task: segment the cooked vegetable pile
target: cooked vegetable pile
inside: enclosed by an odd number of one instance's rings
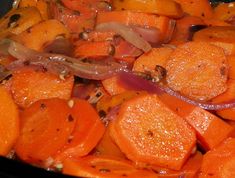
[[[212,6],[208,0],[22,0],[15,4],[13,9],[0,19],[0,155],[37,166],[50,171],[81,177],[113,178],[124,177],[146,178],[169,177],[231,178],[235,176],[235,3],[218,3]]]

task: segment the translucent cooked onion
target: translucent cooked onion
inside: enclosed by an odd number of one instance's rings
[[[152,44],[156,44],[156,45],[161,43],[162,42],[161,39],[161,33],[159,29],[152,27],[148,27],[136,26],[132,26],[133,30],[139,34],[141,35],[141,37]]]
[[[111,60],[107,60],[103,63],[98,63],[86,62],[81,59],[72,58],[67,56],[56,54],[38,52],[31,49],[29,49],[22,45],[16,42],[12,42],[8,50],[10,54],[14,57],[18,59],[18,60],[12,63],[8,67],[8,69],[13,70],[18,67],[20,67],[25,64],[36,65],[42,66],[47,69],[60,74],[63,73],[72,73],[72,74],[82,78],[97,80],[102,80],[107,78],[117,73],[118,72],[126,69],[126,64],[120,64]]]
[[[232,100],[227,102],[215,104],[208,102],[201,102],[190,99],[173,90],[168,87],[155,83],[148,81],[138,76],[133,73],[129,72],[120,72],[118,75],[119,78],[121,83],[122,84],[126,87],[130,89],[140,91],[142,90],[147,91],[151,93],[154,93],[159,95],[163,93],[167,93],[168,94],[184,101],[190,104],[201,107],[202,108],[208,110],[220,110],[224,109],[233,108],[235,107],[235,100]]]
[[[130,27],[126,25],[120,23],[114,22],[109,22],[107,23],[103,23],[96,26],[96,30],[99,31],[113,31],[121,36],[127,41],[136,47],[144,51],[145,52],[147,52],[151,50],[151,45],[143,38]]]
[[[73,47],[69,40],[62,37],[60,38],[58,38],[45,45],[44,46],[43,51],[45,52],[52,53],[61,54],[65,55],[70,56],[73,54]]]

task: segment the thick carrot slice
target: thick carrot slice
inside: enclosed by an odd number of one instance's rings
[[[212,18],[213,16],[213,11],[211,6],[209,0],[174,0],[180,4],[184,12],[193,16],[196,16],[202,18]]]
[[[139,12],[134,12],[126,10],[122,11],[119,11],[103,12],[98,13],[97,18],[96,25],[98,25],[102,23],[113,22],[117,22],[122,23],[126,25],[143,26],[149,27],[153,27],[157,29],[161,32],[162,41],[163,41],[168,38],[166,35],[172,27],[172,19],[169,18],[165,16],[159,16],[152,14],[143,13]]]
[[[37,101],[28,108],[23,111],[21,115],[21,131],[15,147],[16,153],[21,159],[27,162],[34,163],[39,163],[51,157],[60,149],[67,143],[68,139],[74,128],[76,121],[70,114],[70,108],[68,105],[67,100],[52,98],[54,99],[41,100]]]
[[[216,46],[209,44],[205,42],[189,42],[184,44],[177,47],[171,55],[166,65],[167,75],[166,79],[169,86],[174,90],[179,92],[184,95],[193,99],[200,100],[208,100],[213,98],[224,92],[227,87],[226,81],[227,82],[228,67],[227,60],[224,53],[222,49]]]
[[[13,39],[24,45],[29,48],[36,50],[42,51],[45,46],[46,45],[57,38],[58,37],[70,38],[68,37],[70,36],[69,32],[63,24],[56,20],[52,19],[51,20],[41,21],[43,22],[37,24],[33,26],[27,30],[21,33],[15,37]]]
[[[201,168],[201,172],[199,176],[199,178],[216,177],[230,178],[235,177],[235,173],[234,169],[235,165],[235,138],[228,138],[221,144],[219,146],[208,152],[204,155],[202,164]]]
[[[187,116],[185,118],[188,123],[196,130],[197,137],[199,142],[202,146],[204,149],[208,150],[213,148],[226,139],[233,130],[233,128],[228,124],[219,118],[212,114],[198,107],[195,107],[193,111]]]
[[[235,98],[235,80],[233,79],[229,79],[227,83],[228,83],[228,88],[225,92],[218,96],[213,99],[212,102],[217,103],[225,102],[227,101],[234,100]],[[228,108],[230,109],[219,110],[215,112],[220,116],[225,119],[234,120],[235,122],[235,108]]]
[[[63,173],[75,176],[84,177],[103,178],[110,177],[108,178],[128,177],[132,177],[151,178],[158,178],[157,174],[156,174],[151,171],[145,170],[141,170],[137,169],[128,161],[127,160],[101,156],[102,157],[92,156],[82,158],[78,159],[68,159],[64,161],[63,168]]]
[[[87,39],[87,41],[95,41],[93,42],[102,41],[106,41],[112,39],[113,39],[113,38],[116,34],[115,32],[111,31],[102,32],[100,31],[93,31],[87,34],[88,36],[86,37],[85,35],[85,39]]]
[[[1,97],[0,104],[0,154],[1,156],[5,156],[9,153],[16,141],[19,135],[19,112],[17,107],[14,102],[14,101],[8,91],[2,86],[0,86],[0,99]]]
[[[19,106],[24,108],[28,106],[34,102],[39,100],[42,99],[54,98],[56,97],[64,99],[69,99],[71,95],[72,90],[74,81],[73,76],[66,77],[65,79],[60,79],[57,75],[49,73],[50,72],[37,71],[31,68],[27,67],[14,71],[13,74],[11,84],[11,91],[13,95],[13,97],[15,101]]]
[[[156,71],[156,66],[160,66],[164,68],[166,67],[166,65],[167,61],[170,56],[170,55],[173,51],[173,49],[169,47],[163,47],[159,48],[151,48],[153,49],[149,52],[142,55],[138,58],[137,59],[134,63],[132,70],[135,71],[142,72],[155,73]]]
[[[63,149],[61,149],[55,157],[56,157],[56,161],[63,161],[63,159],[70,157],[78,157],[87,155],[98,143],[99,141],[102,137],[104,133],[105,129],[104,124],[102,123],[100,118],[96,111],[92,106],[92,105],[85,100],[75,99],[74,99],[69,102],[72,102],[71,109],[71,116],[76,120],[76,124],[74,129],[70,136],[71,139],[66,144]]]
[[[193,37],[193,41],[202,41],[213,44],[222,48],[223,48],[226,54],[229,55],[235,54],[235,27],[233,26],[215,26],[213,27],[209,27],[199,31],[195,33]]]
[[[83,42],[79,42],[75,47],[75,49],[74,51],[75,57],[101,57],[114,55],[115,51],[115,48],[112,46],[110,41],[106,41],[92,42],[87,41]]]
[[[96,146],[95,151],[95,155],[104,156],[111,156],[113,157],[126,159],[125,155],[122,153],[120,149],[115,143],[112,139],[110,135],[110,125],[112,123],[109,123],[109,125],[108,125],[104,134],[98,145]]]
[[[117,76],[114,76],[107,79],[103,80],[102,79],[102,84],[104,88],[110,95],[114,95],[119,94],[123,92],[129,90],[126,87],[121,84],[120,84],[119,80]]]
[[[183,12],[179,4],[172,0],[163,0],[165,1],[153,0],[142,1],[136,0],[128,0],[122,1],[118,0],[114,0],[113,2],[114,10],[129,10],[141,12],[156,14],[166,16],[177,18],[181,17],[183,14]]]
[[[179,170],[189,156],[195,144],[196,139],[194,132],[183,119],[170,110],[166,105],[162,103],[156,95],[144,94],[133,98],[127,101],[122,104],[117,116],[111,129],[111,136],[120,148],[126,155],[130,159],[137,162],[141,162],[161,166],[175,170]]]
[[[22,0],[21,2],[20,0],[19,7],[36,7],[39,11],[43,19],[43,20],[47,20],[49,18],[49,14],[48,3],[47,4],[46,0]]]
[[[212,149],[212,148],[216,146],[229,136],[233,130],[233,128],[228,124],[227,123],[211,113],[201,108],[197,107],[196,107],[185,102],[172,96],[165,94],[159,96],[159,97],[166,105],[180,116],[184,118],[192,127],[194,129],[195,129],[198,141],[202,147],[206,150]]]

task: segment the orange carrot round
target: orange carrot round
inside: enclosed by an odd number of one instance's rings
[[[235,165],[235,138],[228,138],[220,145],[212,150],[208,152],[204,155],[200,173],[199,178],[215,177],[226,178],[230,178],[235,177],[235,173],[234,169]]]
[[[64,79],[54,74],[48,72],[38,71],[35,70],[29,67],[27,67],[14,71],[11,83],[11,91],[13,95],[13,97],[15,101],[19,106],[23,108],[27,107],[31,104],[41,99],[45,99],[58,97],[62,99],[69,99],[71,95],[72,91],[73,83],[74,81],[73,76],[65,77]]]
[[[111,135],[114,140],[127,157],[133,161],[156,165],[166,167],[172,169],[179,170],[189,156],[196,140],[194,132],[181,117],[178,116],[164,105],[156,95],[143,94],[129,100],[122,104],[117,117],[112,126],[111,131]]]
[[[28,108],[23,111],[21,115],[21,128],[20,135],[18,139],[15,147],[16,153],[21,159],[27,162],[34,163],[41,163],[41,161],[44,161],[53,155],[67,143],[68,139],[74,128],[76,121],[70,113],[70,108],[66,100],[54,98],[53,99],[41,100],[37,101]]]
[[[169,57],[173,51],[173,49],[169,47],[162,47],[160,48],[151,48],[153,49],[149,52],[142,55],[138,58],[137,59],[134,63],[132,70],[134,71],[143,72],[154,72],[157,65],[161,66],[164,68],[165,68],[167,61]]]
[[[74,129],[70,136],[70,139],[59,152],[55,155],[56,161],[57,162],[63,161],[66,157],[79,157],[87,155],[98,143],[102,137],[104,133],[105,129],[104,124],[102,123],[100,118],[98,114],[92,106],[92,105],[85,100],[75,99],[71,100],[70,99],[71,105],[71,115],[75,120],[76,118],[76,124]]]
[[[65,160],[63,168],[63,173],[75,176],[84,177],[104,178],[108,177],[110,178],[129,177],[154,178],[158,178],[157,174],[156,174],[149,170],[141,170],[137,169],[128,161],[124,159],[119,159],[111,157],[99,156],[88,156],[83,158],[75,159],[69,159]]]
[[[193,99],[200,100],[209,100],[218,95],[222,93],[227,89],[227,85],[228,67],[227,60],[224,53],[222,49],[206,42],[189,42],[182,45],[175,49],[167,63],[166,67],[167,75],[166,79],[169,87],[176,91]]]

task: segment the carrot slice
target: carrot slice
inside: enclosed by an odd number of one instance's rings
[[[228,61],[229,69],[228,78],[231,79],[235,80],[235,56],[229,56],[227,57]]]
[[[195,144],[196,139],[194,131],[190,128],[184,120],[169,109],[160,100],[156,95],[142,94],[129,100],[122,104],[117,116],[111,129],[111,136],[120,148],[130,160],[161,166],[175,170],[179,170],[189,156]]]
[[[115,48],[112,46],[110,41],[106,41],[92,42],[87,41],[85,42],[80,42],[75,46],[75,50],[74,51],[75,57],[101,57],[114,55],[115,51]]]
[[[14,102],[14,101],[8,91],[2,86],[0,86],[0,99],[1,97],[0,104],[0,155],[2,156],[6,156],[12,148],[16,141],[19,135],[19,112],[17,107]]]
[[[140,94],[144,92],[141,92],[128,90],[123,92],[122,93],[110,96],[106,96],[100,99],[97,103],[96,108],[98,112],[103,112],[108,113],[110,110],[112,108],[119,105],[128,100],[134,97],[139,95]]]
[[[174,0],[180,4],[184,12],[193,16],[196,16],[202,18],[212,18],[213,16],[213,11],[211,6],[209,0]]]
[[[41,99],[45,99],[57,97],[63,99],[69,99],[71,95],[74,80],[73,76],[66,77],[65,79],[60,79],[57,75],[49,73],[50,72],[37,71],[31,68],[27,67],[14,71],[13,73],[11,85],[11,91],[13,95],[13,97],[15,101],[19,106],[24,108],[27,107],[34,102],[39,100]]]
[[[83,157],[85,158],[75,159],[68,159],[64,161],[63,166],[63,173],[75,176],[84,177],[104,178],[109,177],[109,178],[128,177],[132,177],[151,178],[158,178],[157,174],[153,173],[152,171],[136,169],[129,161],[123,159],[119,159],[110,157],[98,156],[100,157],[94,156]]]
[[[37,101],[28,108],[23,111],[21,115],[21,128],[20,135],[17,141],[15,148],[17,156],[21,159],[27,162],[34,163],[38,163],[38,164],[52,156],[60,149],[61,149],[68,140],[69,137],[74,128],[76,120],[71,116],[70,112],[70,108],[66,100],[54,98],[53,99],[41,100]]]
[[[46,0],[22,0],[21,2],[20,0],[19,7],[35,7],[39,10],[43,20],[47,20],[49,18],[49,14],[48,3],[47,4]]]
[[[166,66],[167,61],[170,56],[170,55],[173,51],[173,49],[169,47],[161,47],[159,48],[151,48],[153,49],[149,52],[142,55],[138,58],[137,59],[134,63],[132,70],[134,71],[143,72],[147,72],[152,73],[156,72],[156,67],[157,65],[162,67],[165,68]]]
[[[190,40],[191,37],[192,39],[192,31],[191,33],[190,28],[194,25],[205,25],[205,24],[201,18],[193,16],[189,16],[189,15],[176,20],[176,27],[174,33],[170,42],[171,44],[176,45],[181,44]]]
[[[88,35],[89,36],[84,36],[87,41],[99,42],[100,41],[107,41],[111,39],[113,39],[113,38],[116,34],[115,32],[111,31],[104,32],[98,31],[92,31],[86,35]]]
[[[158,167],[154,166],[150,166],[154,171],[155,172],[159,172],[158,177],[161,178],[171,178],[182,177],[193,178],[197,177],[198,174],[200,169],[203,157],[202,153],[200,153],[199,151],[197,152],[189,158],[180,171],[176,171],[168,169]]]
[[[227,101],[234,100],[235,98],[235,80],[233,79],[229,79],[227,83],[228,83],[228,88],[225,92],[218,96],[213,99],[212,102],[217,103],[225,102]],[[228,108],[230,109],[219,110],[215,112],[220,116],[225,119],[234,120],[235,122],[235,108]]]
[[[142,1],[136,0],[128,0],[122,1],[118,0],[114,0],[113,3],[114,10],[129,10],[141,12],[156,14],[166,16],[177,18],[181,17],[183,14],[182,10],[179,4],[172,0],[163,0],[165,1],[153,0]]]
[[[204,23],[208,26],[210,27],[211,26],[230,26],[232,25],[224,21],[212,18],[213,19],[204,19]]]
[[[163,93],[164,94],[159,95],[160,100],[165,104],[173,111],[178,115],[183,118],[187,116],[192,112],[195,107],[195,106],[188,103],[182,100],[167,94]]]
[[[63,0],[63,3],[66,2],[65,6],[66,5],[70,6],[68,8],[64,6],[57,1],[50,1],[50,6],[51,14],[53,18],[58,20],[64,24],[69,30],[72,33],[77,34],[84,31],[88,30],[89,31],[94,28],[95,22],[96,14],[95,10],[93,10],[89,7],[83,5],[82,6],[80,1],[70,1],[72,0],[67,1]],[[75,2],[75,4],[79,4],[80,5],[75,7],[79,9],[73,10],[69,9],[71,4],[70,2]],[[86,3],[86,0],[85,2],[82,3]]]
[[[217,177],[230,178],[235,177],[235,173],[234,169],[235,165],[235,138],[228,138],[221,144],[217,147],[210,151],[205,154],[203,160],[201,168],[201,172],[199,176],[201,178],[213,177]]]
[[[121,84],[120,84],[119,80],[117,76],[113,76],[104,80],[102,80],[102,84],[104,88],[110,95],[114,95],[119,94],[128,90],[126,87]]]
[[[39,11],[36,7],[28,7],[26,8],[20,8],[16,9],[14,8],[7,13],[4,17],[0,19],[0,37],[2,38],[6,37],[7,33],[17,35],[26,30],[32,26],[43,20]],[[12,21],[11,18],[15,18],[17,19],[16,21]]]
[[[46,45],[57,38],[58,37],[60,37],[69,38],[70,36],[69,32],[65,26],[57,20],[52,19],[50,20],[43,21],[40,23],[36,24],[30,28],[13,38],[15,40],[29,48],[40,51],[42,51],[45,46]]]
[[[120,149],[115,143],[112,139],[110,135],[110,125],[112,123],[109,123],[109,125],[108,125],[104,134],[98,145],[96,146],[95,151],[95,155],[104,156],[110,156],[118,158],[122,158],[124,159],[126,158],[124,154],[125,153],[122,153]]]
[[[235,16],[235,3],[233,2],[229,3],[219,3],[218,6],[217,5],[214,9],[214,18],[221,20],[226,21]]]
[[[223,48],[226,54],[226,55],[230,55],[235,54],[235,27],[233,26],[212,26],[214,27],[209,27],[199,31],[195,33],[193,37],[193,41],[202,41],[213,44],[222,48]]]
[[[226,81],[227,82],[228,67],[227,60],[224,53],[222,49],[216,46],[209,44],[206,42],[189,42],[184,44],[177,47],[170,57],[166,65],[167,75],[166,79],[169,86],[174,90],[179,92],[184,95],[196,100],[208,100],[213,98],[224,92],[227,87]]]
[[[203,109],[189,104],[175,97],[165,94],[159,96],[159,97],[171,110],[175,112],[180,116],[184,118],[192,127],[194,129],[195,129],[198,141],[202,147],[206,150],[212,149],[212,148],[216,146],[229,136],[233,130],[233,128],[228,124],[224,121],[219,118],[215,115]]]
[[[197,137],[199,142],[202,146],[204,149],[208,150],[213,148],[216,146],[228,137],[233,130],[233,128],[228,124],[219,118],[212,114],[198,107],[195,107],[193,111],[187,116],[185,118],[188,123],[196,130]]]
[[[111,1],[112,0],[82,0],[76,1],[78,0],[61,0],[64,5],[68,8],[72,10],[78,11],[82,13],[84,13],[84,9],[87,9],[85,8],[92,10],[90,11],[98,12],[108,10],[108,5],[110,5]]]
[[[75,99],[69,101],[72,102],[71,109],[71,116],[76,120],[76,124],[74,129],[70,136],[71,139],[66,144],[63,149],[61,149],[55,157],[56,161],[63,161],[63,159],[70,157],[78,157],[87,155],[98,143],[102,137],[105,131],[105,127],[96,111],[92,106],[92,105],[85,100]]]

